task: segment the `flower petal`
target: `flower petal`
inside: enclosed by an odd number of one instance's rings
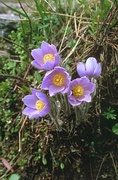
[[[86,71],[88,76],[92,76],[94,73],[95,68],[96,70],[97,63],[96,59],[93,57],[91,57],[87,59],[86,64]]]
[[[55,54],[54,56],[55,58],[54,67],[59,65],[60,59],[60,58],[59,54]]]
[[[28,95],[26,96],[21,100],[25,103],[24,104],[30,108],[31,108],[35,109],[36,107],[36,103],[37,99],[36,96],[32,95]]]
[[[43,93],[42,92],[36,89],[32,88],[30,88],[31,91],[34,96],[36,96],[36,93],[41,93],[39,92]]]
[[[40,70],[42,69],[42,66],[39,64],[38,64],[36,60],[32,61],[31,64],[35,67]]]
[[[52,61],[47,61],[45,65],[46,69],[48,70],[49,69],[53,69],[54,67],[54,62]]]
[[[43,70],[50,70],[54,68],[55,66],[59,65],[60,60],[59,53],[58,55],[57,50],[55,46],[51,44],[51,45],[44,41],[43,41],[41,45],[41,48],[35,49],[31,51],[31,54],[34,59],[34,60],[31,64],[37,68]],[[45,55],[49,55],[47,56],[46,56]],[[44,56],[46,57],[44,58]]]
[[[89,93],[84,95],[86,97],[84,98],[86,102],[91,102],[91,100],[90,91]]]
[[[55,46],[55,45],[51,44],[51,49],[52,49],[54,54],[58,53],[57,52],[57,50]]]
[[[96,78],[100,75],[101,71],[101,64],[96,62],[98,61],[93,57],[89,57],[86,62],[86,63],[79,62],[77,65],[77,71],[80,76],[81,77],[85,76],[89,77],[93,77]]]
[[[91,96],[90,95],[95,89],[95,83],[94,85],[91,81],[90,83],[90,80],[86,77],[85,76],[80,78],[75,79],[70,82],[70,86],[68,94],[68,99],[70,104],[74,106],[80,105],[83,101],[88,102],[92,101],[91,100]],[[80,94],[78,93],[79,91],[80,93]],[[82,91],[81,89],[82,87]]]
[[[85,64],[81,62],[80,61],[77,65],[77,71],[80,77],[87,75],[86,74],[85,68]]]
[[[70,82],[71,77],[69,75],[66,70],[67,69],[65,69],[61,67],[55,67],[54,70],[51,71],[46,73],[42,82],[41,88],[45,90],[49,90],[50,97],[51,96],[55,95],[55,94],[60,92],[62,93],[66,93],[68,90]],[[54,79],[57,75],[58,79],[55,80],[55,82],[53,82],[53,77]],[[60,83],[58,84],[59,83],[55,84],[56,80],[57,80],[59,81],[56,81]]]
[[[31,54],[34,59],[35,59],[38,64],[41,63],[43,63],[43,54],[41,49],[39,48],[37,49],[35,49],[31,51]]]
[[[81,101],[77,101],[77,98],[76,100],[70,97],[69,96],[68,100],[70,104],[74,107],[79,105],[83,102]]]
[[[51,44],[51,45],[44,41],[43,41],[41,45],[41,50],[42,48],[43,55],[47,54],[51,53],[49,54],[55,55],[53,54],[57,53],[56,47],[55,46]]]
[[[63,91],[64,90],[64,86],[58,87],[59,88],[55,87],[57,86],[51,85],[49,87],[49,92],[50,96],[53,96],[58,93]]]
[[[25,115],[29,116],[29,119],[39,118],[40,116],[40,112],[38,110],[34,109],[33,109],[26,107],[23,111],[22,113]]]
[[[38,99],[42,101],[46,104],[48,102],[48,98],[47,98],[46,94],[45,94],[42,92],[36,92],[36,95]]]
[[[48,73],[46,73],[42,82],[41,87],[42,89],[47,90],[49,89],[49,87],[52,83],[52,79],[50,75],[48,77]]]
[[[42,111],[40,111],[40,117],[46,116],[49,112],[50,110],[50,104],[48,102]]]
[[[94,72],[94,76],[97,77],[101,74],[101,65],[102,64],[98,63]]]

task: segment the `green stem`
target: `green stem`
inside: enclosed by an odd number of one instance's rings
[[[67,95],[63,95],[64,103],[66,111],[66,113],[69,115],[67,116],[71,115],[71,108],[67,98]]]
[[[81,115],[81,111],[77,105],[74,109],[75,111],[76,121],[76,125],[79,125],[82,120],[80,119],[82,118]]]
[[[51,119],[54,123],[57,129],[57,131],[62,131],[62,129],[58,122],[57,118],[58,117],[54,118],[51,113],[49,113],[49,115]]]

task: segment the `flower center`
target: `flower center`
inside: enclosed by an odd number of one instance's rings
[[[64,76],[62,75],[64,74],[59,74],[61,73],[57,74],[53,77],[53,84],[57,86],[62,86],[64,84],[65,80]]]
[[[41,110],[45,107],[45,103],[40,100],[37,100],[36,103],[36,108],[37,110]]]
[[[51,54],[46,54],[45,56],[44,54],[43,61],[45,63],[48,61],[54,61],[54,56]]]
[[[74,86],[74,87],[72,91],[74,96],[79,97],[83,95],[84,93],[84,88],[81,86],[78,85]]]

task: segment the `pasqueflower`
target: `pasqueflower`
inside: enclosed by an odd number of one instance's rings
[[[60,60],[59,53],[58,55],[57,50],[55,46],[56,45],[51,44],[51,45],[44,41],[43,41],[41,45],[41,48],[36,49],[32,50],[31,54],[34,59],[31,64],[37,68],[37,69],[44,70],[50,70],[52,69],[59,64]]]
[[[77,71],[80,77],[83,77],[84,76],[97,78],[101,73],[101,64],[96,62],[98,61],[93,57],[89,57],[86,62],[87,63],[79,62],[77,65]]]
[[[56,94],[60,92],[63,94],[68,92],[70,81],[71,77],[70,76],[67,72],[65,68],[59,67],[55,67],[54,69],[46,73],[42,82],[41,88],[45,90],[49,90],[49,92],[50,96],[54,96]]]
[[[42,117],[48,114],[50,110],[50,104],[48,99],[46,95],[42,92],[38,90],[31,88],[32,95],[26,95],[22,100],[27,107],[24,109],[22,113],[25,115],[29,116],[30,119],[41,117]]]
[[[91,95],[90,95],[95,89],[95,84],[94,84],[91,82],[90,81],[87,77],[83,77],[75,79],[70,82],[70,88],[68,94],[68,100],[71,105],[74,106],[80,105],[83,101],[88,102],[92,101],[91,100]]]

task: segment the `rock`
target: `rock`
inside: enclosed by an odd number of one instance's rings
[[[15,30],[16,32],[19,18],[19,16],[11,14],[0,14],[0,36],[3,37],[8,38],[8,37],[12,30]]]
[[[5,3],[7,6],[6,6],[2,3],[0,1],[0,14],[16,14],[17,16],[17,13],[9,8],[10,6],[11,7],[18,10],[23,11],[19,3],[13,3],[5,2]],[[29,8],[34,6],[33,5],[34,3],[31,4],[31,2],[29,7],[27,4],[28,3],[23,3],[22,1],[22,5],[23,7],[26,11],[30,11],[31,9]],[[4,0],[2,1],[4,2]],[[9,7],[7,7],[8,5]]]
[[[10,14],[14,13],[14,12],[2,3],[0,3],[0,14]],[[6,2],[7,5],[11,7],[16,9],[20,9],[20,4],[18,3],[10,3]],[[3,1],[4,1],[5,0],[3,0]]]

